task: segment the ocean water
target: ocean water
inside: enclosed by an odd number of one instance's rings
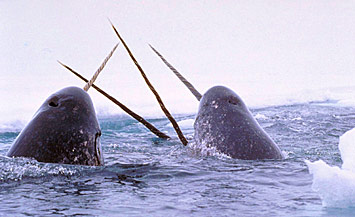
[[[0,2],[0,69],[0,102],[0,216],[44,216],[48,215],[125,216],[355,216],[355,161],[355,132],[351,131],[355,126],[355,64],[353,60],[355,48],[354,2],[342,1],[281,1],[277,3],[249,1],[163,1],[67,1],[4,1]],[[166,118],[162,118],[158,105],[121,44],[95,83],[174,138],[168,141],[156,138],[140,124],[119,112],[116,106],[94,91],[88,91],[96,107],[103,134],[101,139],[106,165],[102,167],[91,167],[40,163],[29,159],[11,159],[4,157],[16,137],[47,96],[66,86],[85,86],[82,82],[58,64],[58,59],[89,79],[118,40],[106,18],[111,20],[127,43],[168,107],[177,119],[190,144],[187,148],[180,143]],[[213,85],[224,85],[236,91],[250,108],[258,121],[285,153],[287,159],[275,161],[240,161],[209,151],[195,149],[193,138],[193,123],[198,104],[186,89],[151,50],[147,44],[152,44],[202,93]]]
[[[149,118],[148,120],[160,129],[174,137],[170,141],[157,138],[136,121],[125,115],[100,116],[99,120],[102,130],[102,145],[106,166],[96,167],[50,164],[28,159],[11,159],[4,156],[21,129],[21,124],[16,122],[2,126],[0,133],[0,216],[35,216],[58,215],[111,216],[353,216],[355,212],[355,204],[351,203],[352,197],[347,194],[348,188],[340,189],[338,200],[343,207],[325,205],[319,193],[312,187],[313,178],[304,160],[314,161],[321,160],[330,165],[341,166],[343,162],[338,148],[339,137],[354,127],[355,117],[355,107],[341,106],[336,102],[330,101],[321,101],[250,109],[258,121],[284,152],[286,159],[278,160],[243,161],[212,153],[208,155],[193,148],[193,126],[194,114],[174,115],[191,145],[185,147],[180,143],[166,118]],[[335,186],[343,184],[336,179]]]

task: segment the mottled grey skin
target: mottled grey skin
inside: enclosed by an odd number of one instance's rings
[[[42,105],[36,113],[33,118],[22,131],[16,139],[7,154],[10,157],[24,157],[33,158],[41,162],[68,164],[74,164],[95,166],[104,165],[101,149],[100,138],[101,132],[91,98],[84,90],[76,87],[67,87],[51,95]]]
[[[260,126],[254,118],[240,97],[230,89],[222,86],[216,86],[211,88],[205,93],[201,99],[198,113],[194,124],[195,132],[195,140],[200,144],[204,144],[211,147],[215,147],[218,151],[227,155],[233,158],[246,160],[269,159],[282,159],[283,156],[279,148]]]

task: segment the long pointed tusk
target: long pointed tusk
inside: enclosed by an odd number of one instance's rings
[[[155,96],[160,106],[164,113],[172,124],[181,142],[186,146],[188,142],[184,136],[177,123],[165,106],[162,100],[157,92],[148,79],[146,75],[141,67],[122,38],[112,23],[111,21],[111,25],[119,39],[120,39],[122,43],[126,49],[129,55],[137,67],[148,86]]]
[[[111,57],[116,49],[118,45],[117,43],[115,46],[109,54],[105,59],[104,61],[97,70],[94,74],[90,81],[85,85],[83,89],[86,91],[88,91],[88,90],[93,84],[97,78],[100,73],[103,69],[108,61]]]
[[[162,138],[167,139],[171,138],[170,137],[160,131],[142,117],[135,113],[127,107],[121,103],[113,97],[104,91],[94,84],[92,84],[92,87],[95,89],[110,100],[117,105],[123,110],[127,113],[132,117],[141,123],[146,127],[153,133],[159,137]],[[88,80],[72,69],[59,61],[57,62],[70,71],[81,79],[86,82],[88,82]]]
[[[202,96],[194,87],[194,86],[181,75],[166,59],[151,45],[149,43],[149,45],[151,48],[161,59],[168,67],[169,69],[173,71],[173,72],[185,85],[197,99],[199,102]]]

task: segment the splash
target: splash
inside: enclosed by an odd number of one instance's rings
[[[355,152],[355,128],[345,133],[345,134],[340,137],[339,148],[343,162],[342,167],[340,168],[336,166],[331,166],[327,164],[323,161],[319,160],[315,162],[305,161],[308,167],[309,171],[313,176],[313,180],[312,189],[319,194],[322,200],[322,205],[325,207],[337,207],[341,208],[348,207],[355,207],[355,160],[354,156]]]
[[[52,164],[46,163],[40,163],[35,160],[26,158],[16,158],[0,157],[0,182],[4,182],[12,180],[13,181],[19,181],[26,177],[32,178],[36,178],[51,175],[71,176],[79,173],[79,169],[76,168],[71,165]]]
[[[189,143],[189,146],[194,154],[202,156],[212,156],[223,159],[227,158],[231,159],[231,157],[223,153],[216,149],[217,148],[204,142],[200,144],[199,143],[194,141],[194,142]]]

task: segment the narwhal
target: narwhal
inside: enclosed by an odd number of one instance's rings
[[[281,150],[262,128],[254,118],[242,99],[234,92],[229,88],[222,86],[215,86],[209,89],[206,93],[202,95],[195,89],[193,85],[189,82],[155,49],[150,45],[153,50],[162,60],[188,88],[196,98],[200,102],[194,125],[194,138],[196,143],[210,147],[215,147],[219,152],[227,155],[233,158],[247,160],[270,159],[282,159],[283,157]]]

